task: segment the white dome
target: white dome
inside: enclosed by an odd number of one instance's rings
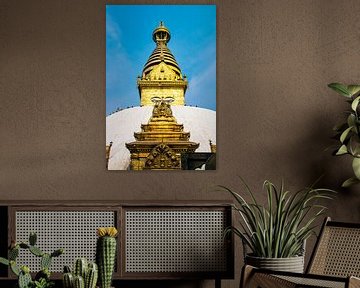
[[[111,149],[108,167],[109,170],[127,170],[130,163],[130,151],[125,147],[125,143],[127,143],[135,141],[134,132],[141,132],[141,124],[147,124],[152,114],[153,106],[144,106],[142,107],[135,107],[122,110],[106,117],[106,144],[113,142]],[[216,145],[216,112],[212,110],[202,108],[186,106],[171,106],[173,114],[179,124],[184,124],[184,132],[190,132],[190,141],[200,143],[199,148],[194,152],[210,152],[209,140]]]

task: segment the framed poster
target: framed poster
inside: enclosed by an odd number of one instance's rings
[[[216,170],[216,5],[107,5],[106,10],[106,159],[107,170]]]

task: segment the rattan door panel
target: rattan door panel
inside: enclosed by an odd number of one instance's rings
[[[95,261],[96,241],[97,238],[96,233],[96,227],[116,226],[116,211],[92,210],[73,209],[69,210],[29,210],[25,209],[15,209],[14,214],[15,225],[14,238],[18,242],[22,241],[27,242],[28,238],[30,232],[35,231],[38,237],[37,246],[45,252],[50,253],[59,248],[63,248],[65,253],[53,260],[50,269],[53,272],[62,272],[64,265],[72,266],[75,258],[84,257],[91,261]],[[29,267],[31,271],[40,271],[39,258],[24,250],[20,250],[19,256],[17,260],[19,264],[25,264]]]
[[[178,275],[209,275],[225,275],[229,270],[229,250],[223,237],[223,231],[229,224],[229,217],[226,209],[203,208],[199,209],[189,207],[181,209],[177,207],[139,208],[125,208],[123,214],[124,220],[123,235],[124,243],[123,272],[125,277],[162,277]]]

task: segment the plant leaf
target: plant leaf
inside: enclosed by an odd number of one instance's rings
[[[356,124],[356,116],[352,113],[350,113],[347,119],[347,123],[349,127],[352,126],[354,126],[355,128]]]
[[[360,183],[360,180],[355,177],[353,177],[348,179],[342,183],[342,187],[347,188],[353,185],[358,184]]]
[[[356,177],[356,178],[360,180],[360,158],[354,157],[352,164],[352,166],[354,173]]]
[[[348,151],[346,145],[342,145],[338,150],[336,153],[336,155],[343,155],[348,153]]]
[[[345,143],[343,142],[347,139],[346,138],[351,130],[352,130],[353,126],[349,127],[341,134],[340,139],[341,143]]]
[[[9,260],[5,258],[1,257],[0,258],[0,263],[5,265],[9,265]]]
[[[332,89],[338,93],[339,94],[346,97],[350,98],[351,96],[350,92],[348,91],[347,86],[340,83],[330,83],[332,84],[328,84],[328,87]]]
[[[352,110],[355,111],[356,111],[358,105],[360,100],[360,96],[356,97],[353,101],[351,105]]]
[[[354,85],[349,85],[348,84],[347,89],[351,96],[353,96],[360,92],[360,85],[356,85],[352,84]]]

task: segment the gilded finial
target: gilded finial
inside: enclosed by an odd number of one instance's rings
[[[153,31],[153,41],[158,45],[165,44],[165,45],[169,42],[171,37],[170,32],[165,26],[162,20],[160,23],[158,27]]]

